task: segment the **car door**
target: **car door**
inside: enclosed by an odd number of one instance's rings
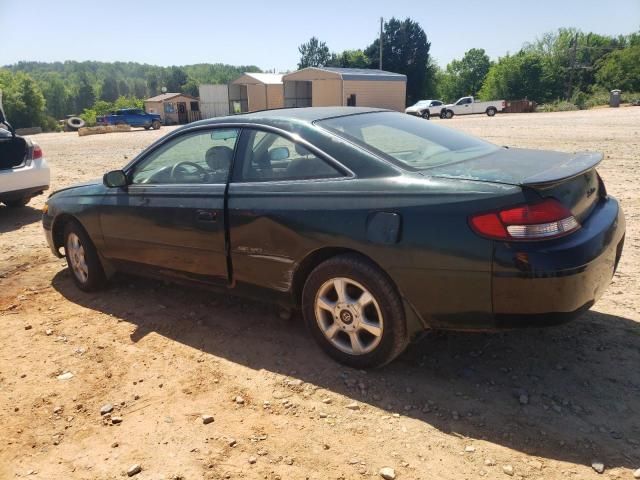
[[[456,109],[454,113],[457,115],[462,115],[469,114],[473,113],[471,99],[470,97],[466,97],[461,99],[460,99],[456,107]]]
[[[287,292],[291,286],[292,274],[297,262],[308,252],[323,245],[322,234],[317,231],[319,224],[340,226],[331,217],[333,199],[330,191],[339,189],[338,185],[349,179],[350,173],[334,161],[325,157],[311,146],[282,133],[245,128],[240,139],[233,174],[228,193],[228,208],[230,251],[234,280],[241,288],[245,286]]]
[[[232,128],[213,129],[203,128],[184,132],[169,139],[144,156],[126,171],[129,182],[128,187],[110,189],[105,196],[101,210],[100,219],[105,245],[104,256],[116,262],[158,270],[169,275],[186,276],[208,282],[227,283],[228,277],[226,257],[224,204],[226,187],[239,130]]]
[[[434,116],[440,115],[443,103],[439,101],[432,101],[430,105],[429,112],[430,110],[430,115],[436,115]]]

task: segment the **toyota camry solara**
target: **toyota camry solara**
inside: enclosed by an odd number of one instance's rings
[[[376,109],[334,107],[275,110],[202,121],[177,129],[147,148],[121,170],[107,172],[102,180],[66,188],[51,194],[42,219],[47,239],[56,256],[66,256],[73,280],[81,290],[100,289],[114,271],[167,277],[266,299],[290,308],[299,307],[313,337],[329,355],[354,367],[380,366],[400,354],[413,336],[426,329],[482,330],[545,325],[565,321],[590,308],[610,282],[621,254],[625,230],[624,216],[616,200],[608,195],[595,167],[603,156],[591,153],[572,154],[501,147],[408,115]]]

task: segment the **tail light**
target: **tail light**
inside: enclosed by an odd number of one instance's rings
[[[538,203],[522,205],[501,210],[477,215],[470,217],[470,225],[475,232],[482,236],[494,239],[505,240],[537,240],[558,237],[577,230],[580,226],[578,222],[568,209],[555,199],[550,198]]]
[[[41,148],[39,145],[35,144],[34,145],[32,151],[32,157],[31,155],[32,160],[34,160],[39,159],[43,157],[43,153]]]

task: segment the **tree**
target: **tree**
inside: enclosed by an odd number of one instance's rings
[[[614,89],[618,89],[635,92],[640,92],[640,43],[621,50],[617,50],[610,53],[606,56],[600,64],[595,76],[599,85],[608,90]]]
[[[440,74],[439,81],[440,85],[439,90],[441,97],[452,101],[460,97],[470,95],[477,95],[488,72],[491,65],[490,59],[483,49],[477,49],[473,48],[466,52],[461,60],[454,60],[448,64],[445,71]]]
[[[0,70],[0,88],[3,92],[3,104],[4,110],[9,120],[15,128],[21,128],[37,126],[41,126],[44,119],[45,99],[36,81],[27,74],[23,72],[19,72],[14,74],[5,70]]]
[[[392,17],[388,22],[385,22],[383,32],[383,40],[382,61],[384,70],[390,71],[407,75],[407,101],[411,104],[423,97],[427,89],[432,84],[435,73],[429,54],[430,46],[426,34],[419,24],[408,18],[402,21]],[[369,68],[378,68],[380,48],[379,40],[376,39],[363,53],[370,59]]]
[[[100,99],[110,102],[115,101],[119,96],[118,82],[115,78],[111,77],[107,77],[103,80],[101,88]]]
[[[86,108],[88,108],[93,105],[96,99],[95,91],[89,80],[88,76],[83,72],[79,77],[79,84],[78,89],[76,95],[76,108],[77,112],[83,111]]]
[[[370,62],[369,58],[365,55],[364,51],[360,49],[354,50],[345,50],[340,54],[331,54],[331,58],[327,65],[334,67],[351,68],[369,68]]]
[[[326,66],[331,59],[331,55],[325,42],[321,42],[314,36],[306,43],[304,43],[298,47],[299,52],[301,56],[297,67],[300,69],[308,67],[319,67]]]
[[[71,94],[58,73],[52,72],[38,82],[46,101],[47,114],[57,119],[61,119],[67,114],[72,113],[73,109]]]
[[[165,84],[163,85],[167,88],[167,92],[182,92],[183,86],[188,82],[188,76],[186,72],[180,67],[172,66],[169,70],[168,74],[165,79]]]
[[[547,74],[548,67],[543,56],[535,52],[528,52],[522,51],[514,55],[507,55],[500,58],[498,62],[492,65],[480,90],[479,97],[486,100],[495,99],[502,99],[511,100],[528,98],[537,102],[543,102],[553,99],[552,81]]]

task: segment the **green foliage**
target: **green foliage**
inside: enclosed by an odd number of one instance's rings
[[[81,115],[80,113],[80,118],[82,118],[85,122],[87,127],[88,126],[95,126],[97,122],[96,118],[97,118],[98,114],[95,109],[85,109]]]
[[[553,102],[540,105],[537,107],[537,111],[544,112],[552,112],[573,111],[578,110],[578,107],[574,104],[570,102],[561,100],[557,100]]]
[[[119,91],[118,82],[115,78],[111,77],[106,77],[102,82],[100,97],[100,99],[108,102],[112,102],[116,100],[119,95]]]
[[[45,114],[41,122],[41,126],[44,132],[57,132],[62,131],[62,127],[56,118],[46,115]]]
[[[39,86],[30,76],[22,72],[14,73],[0,68],[0,88],[3,92],[3,108],[8,119],[15,128],[27,128],[41,125],[43,118],[45,103],[45,99]]]
[[[433,87],[433,79],[435,72],[429,52],[431,45],[428,41],[426,34],[419,24],[408,18],[402,21],[392,17],[388,22],[385,22],[383,31],[382,64],[384,70],[405,74],[407,78],[407,103],[412,104],[421,99],[427,93],[432,93],[426,90]],[[370,59],[369,68],[378,68],[380,45],[377,38],[363,53]]]
[[[603,59],[599,66],[596,76],[597,81],[599,85],[607,89],[620,89],[624,91],[640,91],[640,43],[621,50],[617,50],[610,53]]]
[[[331,53],[331,58],[327,66],[346,68],[369,68],[370,61],[362,49],[357,49],[355,50],[346,50],[339,54]]]
[[[445,71],[438,73],[439,98],[440,97],[449,101],[454,101],[462,96],[477,95],[490,68],[491,64],[490,60],[484,49],[478,49],[474,48],[466,52],[461,60],[454,60],[448,64]]]
[[[331,55],[325,42],[321,42],[314,35],[308,42],[304,43],[297,48],[301,56],[297,67],[300,69],[308,67],[320,67],[328,65],[331,59]]]
[[[527,98],[542,103],[553,97],[553,84],[554,80],[548,73],[546,60],[540,53],[521,51],[515,55],[507,55],[491,66],[478,95],[479,98],[484,100],[499,99],[511,100]]]
[[[165,87],[169,91],[182,92],[197,96],[199,85],[205,83],[217,84],[230,82],[245,72],[260,72],[257,66],[235,66],[223,64],[199,64],[177,67],[164,67],[128,62],[119,62],[109,63],[88,61],[84,62],[67,61],[50,63],[30,62],[22,62],[6,67],[10,73],[24,72],[37,82],[46,100],[46,114],[59,118],[92,108],[98,99],[114,102],[121,96],[139,98],[147,98],[161,93],[161,88]]]

